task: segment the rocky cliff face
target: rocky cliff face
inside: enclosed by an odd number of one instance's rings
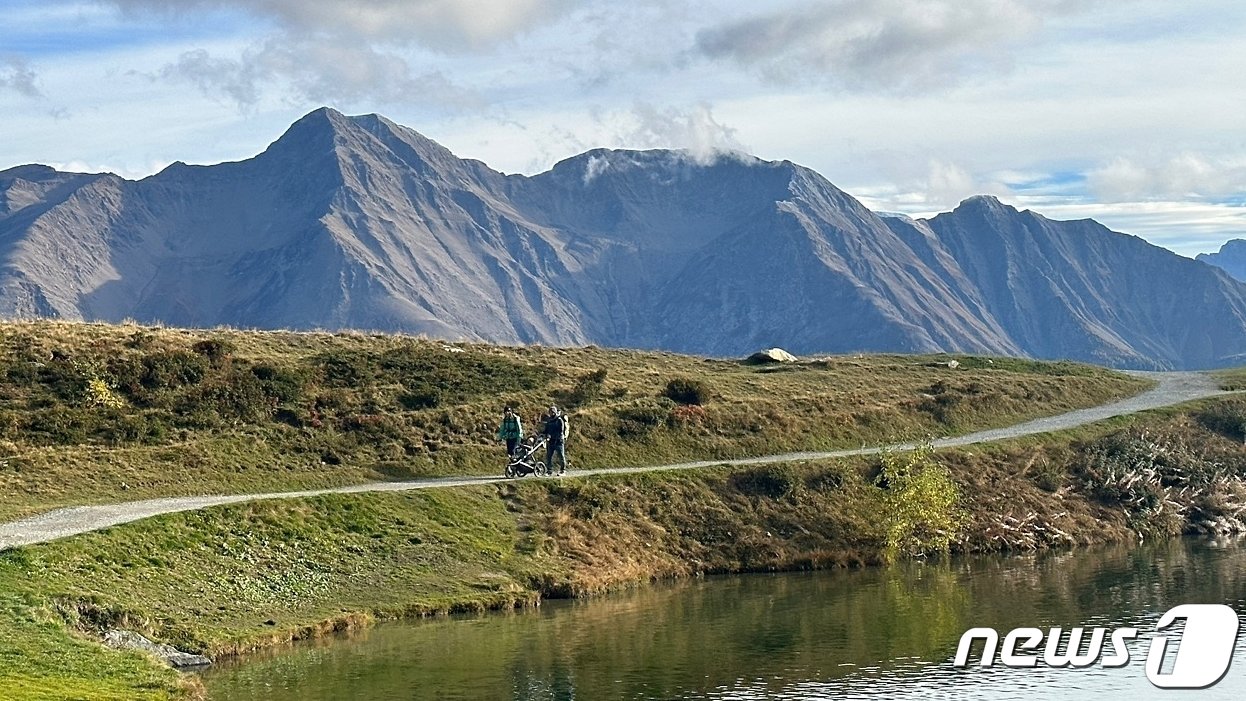
[[[927,224],[976,288],[988,314],[1026,353],[1038,357],[1070,357],[1124,367],[1205,366],[1239,362],[1246,308],[1242,285],[1216,270],[1131,236],[1111,232],[1092,220],[1056,222],[1030,211],[1019,212],[988,197],[975,197]]]
[[[706,163],[679,152],[595,150],[569,159],[536,176],[503,175],[376,115],[350,117],[322,108],[301,119],[263,153],[246,161],[208,166],[176,165],[138,182],[27,165],[0,173],[0,315],[158,321],[176,325],[389,330],[505,343],[602,344],[734,355],[777,344],[799,353],[861,351],[965,351],[1080,359],[1132,367],[1202,367],[1232,363],[1246,350],[1246,287],[1214,269],[1089,222],[1056,222],[979,197],[929,221],[877,216],[816,173],[796,164],[725,155]]]
[[[1246,280],[1246,240],[1240,239],[1234,239],[1225,243],[1218,252],[1209,254],[1197,254],[1196,260],[1222,268],[1238,281]]]

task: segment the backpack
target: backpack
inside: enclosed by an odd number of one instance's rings
[[[564,416],[560,415],[556,415],[550,417],[545,426],[544,432],[554,443],[560,443],[565,440],[567,433],[567,424]]]

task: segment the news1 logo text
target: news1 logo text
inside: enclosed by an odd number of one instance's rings
[[[1001,643],[999,634],[994,628],[982,627],[969,629],[961,637],[953,665],[962,668],[967,667],[975,642],[981,640],[984,644],[979,667],[993,667],[997,661],[1004,666],[1014,668],[1036,667],[1041,658],[1045,666],[1056,668],[1083,668],[1098,664],[1104,668],[1124,667],[1132,661],[1127,642],[1138,637],[1138,628],[1072,628],[1066,640],[1062,628],[1018,628],[1006,633]],[[1168,672],[1161,671],[1170,650],[1170,636],[1158,635],[1150,640],[1145,667],[1146,678],[1156,687],[1167,689],[1203,689],[1217,684],[1228,671],[1239,631],[1239,620],[1233,608],[1217,604],[1183,604],[1166,611],[1154,627],[1158,633],[1164,631],[1181,619],[1185,620],[1184,630],[1176,640],[1175,657]]]

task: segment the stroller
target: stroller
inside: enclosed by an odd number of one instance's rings
[[[535,457],[539,450],[545,447],[547,442],[545,438],[538,439],[530,437],[516,447],[515,453],[509,461],[505,469],[505,476],[509,478],[521,477],[531,474],[541,476],[548,475],[549,471],[544,462],[539,460]]]

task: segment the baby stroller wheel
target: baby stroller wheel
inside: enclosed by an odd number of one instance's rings
[[[538,460],[535,464],[535,474],[539,476],[544,476],[549,474],[549,471],[546,466],[544,462]]]
[[[513,464],[509,464],[504,468],[504,473],[505,477],[509,478],[513,478],[516,476]]]

